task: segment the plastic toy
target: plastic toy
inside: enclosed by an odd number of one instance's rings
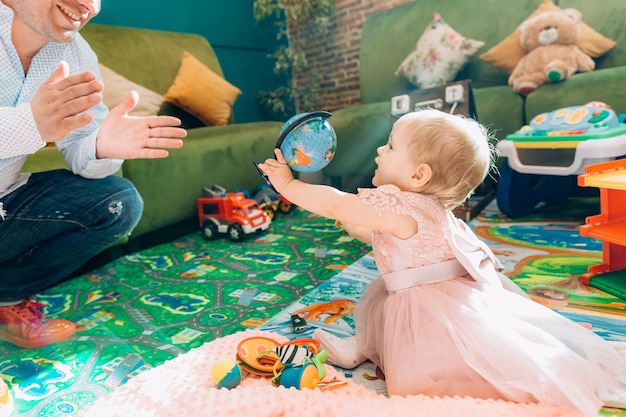
[[[256,201],[245,197],[243,192],[228,193],[220,185],[214,185],[211,189],[203,188],[203,197],[197,199],[197,205],[199,224],[206,239],[211,240],[217,238],[219,233],[226,233],[229,240],[236,242],[243,240],[246,235],[267,230],[271,222],[270,217],[261,209]]]
[[[230,389],[236,387],[247,373],[263,377],[271,377],[272,384],[301,389],[305,388],[313,389],[319,386],[321,381],[326,375],[323,363],[327,360],[327,351],[319,351],[319,342],[313,339],[298,339],[281,344],[267,337],[255,336],[241,340],[237,348],[237,361],[223,360],[215,363],[211,371],[211,377],[216,386]]]
[[[288,164],[294,171],[308,173],[319,171],[326,167],[332,160],[336,152],[337,142],[336,133],[327,119],[331,117],[331,113],[323,111],[315,111],[317,112],[302,113],[295,115],[285,122],[280,132],[275,148],[279,148],[283,154]],[[261,175],[269,186],[274,189],[267,177],[258,167],[258,163],[254,163]]]
[[[307,329],[307,324],[306,320],[301,317],[297,314],[292,314],[290,317],[290,326],[293,332],[296,333],[302,333],[306,331]]]
[[[517,132],[506,137],[516,142],[533,143],[535,147],[558,148],[568,148],[583,140],[605,138],[614,136],[617,128],[618,133],[626,133],[626,127],[623,123],[624,115],[619,116],[606,103],[596,101],[577,106],[571,106],[540,114],[532,118],[529,124],[523,127]]]
[[[262,184],[257,188],[257,192],[253,198],[258,202],[260,208],[265,211],[272,221],[276,212],[289,213],[293,208],[293,204],[281,195],[276,192],[266,184]]]
[[[602,263],[589,266],[587,273],[582,276],[583,283],[600,289],[621,298],[626,300],[626,159],[618,159],[618,160],[587,166],[584,174],[578,176],[578,185],[588,187],[598,187],[600,191],[600,205],[601,213],[593,216],[587,217],[584,225],[580,227],[580,235],[598,239],[602,241]]]
[[[247,373],[241,369],[238,362],[233,360],[226,359],[216,362],[211,370],[211,377],[215,385],[219,388],[224,388],[231,389],[238,386]]]
[[[531,119],[530,123],[497,144],[500,155],[508,159],[501,165],[496,197],[498,206],[501,212],[512,218],[527,215],[541,202],[551,205],[558,205],[564,203],[571,196],[576,180],[574,176],[580,174],[586,165],[608,161],[626,154],[626,114],[618,115],[605,103],[594,101],[584,105],[567,107],[540,114]]]
[[[287,388],[294,387],[298,389],[315,389],[320,381],[318,370],[312,362],[308,362],[298,366],[284,368],[280,375],[279,384]]]

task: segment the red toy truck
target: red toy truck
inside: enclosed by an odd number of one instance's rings
[[[226,233],[229,240],[236,242],[243,240],[245,236],[253,233],[267,230],[271,222],[269,216],[261,209],[256,201],[245,197],[243,192],[228,192],[219,185],[215,185],[211,188],[204,188],[202,197],[197,199],[199,223],[205,239],[216,239],[219,233]]]

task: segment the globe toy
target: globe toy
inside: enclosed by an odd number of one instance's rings
[[[328,165],[334,157],[337,145],[337,140],[335,131],[327,120],[332,114],[324,111],[315,111],[317,112],[301,113],[292,117],[282,126],[277,143],[275,147],[280,149],[288,164],[295,172],[309,173],[319,171]],[[253,162],[256,169],[270,188],[278,193],[269,180],[267,175],[259,168],[259,162]]]
[[[332,114],[322,111],[303,113],[295,115],[285,122],[280,132],[276,148],[280,148],[288,164],[295,172],[309,173],[319,171],[326,167],[333,160],[337,145],[337,140],[335,132],[328,119]]]
[[[239,385],[243,378],[243,373],[237,361],[225,359],[215,363],[211,370],[211,377],[214,384],[219,388],[223,388],[232,389]]]

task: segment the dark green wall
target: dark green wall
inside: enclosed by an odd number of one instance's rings
[[[95,23],[201,34],[211,43],[220,61],[225,78],[244,92],[237,100],[234,107],[236,122],[248,122],[268,119],[266,113],[258,103],[258,93],[262,90],[275,88],[280,82],[272,71],[272,61],[266,56],[276,45],[274,27],[270,21],[256,22],[253,15],[252,0],[124,0],[103,0],[101,13],[93,19]]]

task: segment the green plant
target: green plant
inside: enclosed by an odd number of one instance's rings
[[[303,46],[313,39],[321,39],[328,34],[332,16],[336,7],[333,0],[255,0],[253,7],[255,19],[259,21],[274,17],[277,36],[277,40],[282,43],[268,56],[274,60],[274,74],[285,78],[285,84],[273,90],[262,91],[259,96],[260,103],[275,114],[281,117],[286,117],[295,113],[316,110],[321,101],[318,91],[318,87],[321,76],[318,70],[309,65]]]

